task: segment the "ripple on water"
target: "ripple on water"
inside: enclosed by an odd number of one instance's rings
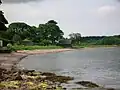
[[[52,54],[29,56],[28,55],[27,60],[25,59],[20,62],[20,63],[24,68],[31,69],[36,69],[41,71],[42,69],[43,71],[46,70],[52,72],[54,72],[61,75],[66,75],[75,77],[75,81],[84,80],[91,81],[103,86],[110,87],[120,88],[120,48],[116,47],[117,48],[103,48],[85,49],[77,50],[68,52],[64,52]],[[75,85],[71,85],[71,87],[73,86]]]

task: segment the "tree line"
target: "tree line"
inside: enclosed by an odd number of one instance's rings
[[[120,45],[120,35],[110,36],[90,36],[82,37],[80,33],[73,33],[69,34],[69,38],[64,38],[64,33],[57,24],[57,22],[53,20],[48,21],[47,23],[43,24],[39,24],[39,26],[38,27],[34,26],[31,26],[25,23],[19,22],[12,23],[8,26],[7,30],[0,34],[0,38],[2,38],[8,42],[10,42],[10,43],[19,45],[23,44],[24,41],[30,41],[34,43],[36,45],[46,46],[49,45],[58,45],[59,41],[64,40],[64,43],[68,41],[66,40],[71,40],[71,44],[74,45]]]
[[[4,38],[2,39],[5,40],[10,43],[20,45],[24,43],[22,42],[29,41],[30,41],[34,43],[34,45],[39,45],[43,46],[52,45],[58,45],[61,40],[64,40],[64,43],[68,41],[69,40],[71,40],[71,44],[74,45],[120,45],[120,35],[110,36],[90,36],[82,37],[80,33],[73,33],[69,34],[69,38],[66,38],[62,35],[64,35],[64,32],[59,28],[61,27],[59,27],[57,22],[53,20],[49,20],[47,23],[43,24],[39,24],[39,26],[38,27],[34,26],[31,26],[23,22],[16,22],[12,23],[8,26],[7,30],[0,34],[0,38]]]
[[[120,35],[108,36],[86,36],[82,37],[80,33],[71,33],[73,34],[69,34],[70,39],[72,40],[72,44],[75,45],[83,45],[81,46],[90,45],[120,45]]]
[[[12,23],[8,26],[7,31],[4,32],[4,35],[2,32],[2,38],[7,39],[5,40],[9,40],[14,44],[18,44],[18,45],[22,44],[22,42],[26,40],[31,41],[39,45],[56,45],[59,41],[60,40],[64,38],[64,36],[63,38],[64,33],[57,24],[57,22],[53,20],[48,21],[47,23],[43,24],[39,24],[39,26],[38,27],[32,26],[29,25],[25,23],[19,22]]]
[[[82,37],[81,40],[81,44],[84,45],[120,45],[120,35],[116,35],[112,36],[92,36]]]

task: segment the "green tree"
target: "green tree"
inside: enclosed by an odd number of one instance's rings
[[[17,40],[19,40],[23,40],[30,37],[30,35],[31,27],[28,25],[24,23],[16,22],[18,23],[13,23],[8,26],[8,28],[7,32],[9,36],[7,37],[11,39],[11,40],[15,40],[13,38],[17,36],[17,37],[22,38]],[[15,43],[16,41],[16,40],[14,41]],[[21,41],[19,41],[19,42],[20,42]]]
[[[52,20],[50,21],[49,21],[45,24],[40,24],[37,30],[37,33],[39,37],[39,39],[44,40],[48,40],[50,43],[55,45],[60,39],[62,39],[64,34],[62,30],[61,31],[58,25],[57,27],[57,22],[56,22]]]
[[[7,29],[5,25],[6,24],[8,24],[8,22],[4,16],[3,14],[4,14],[1,10],[0,12],[0,31],[6,31]]]
[[[61,39],[62,39],[64,34],[62,30],[60,30],[59,26],[55,25],[57,24],[51,23],[47,23],[46,26],[46,30],[48,33],[48,39],[52,41],[52,44],[56,44],[56,42],[57,42]]]
[[[44,24],[39,24],[39,26],[40,27],[36,28],[35,34],[36,32],[35,36],[36,34],[35,39],[37,42],[42,42],[42,41],[47,39],[46,36],[47,38],[47,33],[45,29],[46,29],[46,25]]]
[[[53,20],[50,20],[46,23],[48,23],[59,24],[57,22]]]
[[[18,22],[14,23],[12,23],[8,26],[8,30],[7,31],[8,37],[9,39],[14,41],[14,43],[18,43],[21,44],[21,42],[25,39],[31,40],[33,42],[37,44],[44,45],[56,45],[59,41],[59,40],[63,39],[63,36],[64,34],[62,30],[60,30],[59,26],[58,26],[56,21],[52,20],[48,21],[48,22],[44,24],[40,24],[39,27],[32,26],[32,27],[28,25],[25,23]]]
[[[0,13],[0,39],[3,40],[3,45],[6,46],[6,45],[8,42],[7,43],[8,39],[7,41],[5,37],[6,35],[6,33],[5,33],[7,29],[8,28],[4,25],[7,24],[8,24],[8,22],[4,16],[4,14],[1,10]],[[0,0],[0,4],[2,4],[1,0]]]
[[[71,33],[73,34],[69,34],[70,40],[72,40],[72,44],[80,44],[81,34],[79,33]]]
[[[34,42],[39,42],[40,41],[39,38],[39,34],[38,36],[39,32],[38,31],[37,32],[38,28],[34,26],[32,26],[29,32],[29,36],[28,39]]]
[[[96,43],[103,45],[120,45],[120,38],[112,36],[108,37],[106,37],[101,40],[100,40]]]

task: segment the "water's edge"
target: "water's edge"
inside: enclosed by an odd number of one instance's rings
[[[97,48],[90,48],[88,49],[87,47],[87,50],[95,49]],[[82,48],[81,50],[83,50]],[[86,50],[85,48],[84,50]],[[111,47],[110,46],[110,48],[111,48]],[[114,48],[114,47],[113,46],[113,48]],[[78,50],[77,49],[77,51],[78,51]],[[36,58],[36,55],[35,56]],[[42,59],[42,58],[41,57],[41,59]],[[48,61],[48,63],[49,63],[49,62]]]

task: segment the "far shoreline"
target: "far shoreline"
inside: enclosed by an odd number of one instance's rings
[[[30,55],[36,55],[37,53],[37,55],[41,54],[56,53],[70,51],[78,50],[82,49],[97,48],[111,48],[120,47],[120,45],[91,45],[89,46],[78,46],[74,48],[75,47],[71,48],[67,48],[55,49],[41,49],[27,50],[18,50],[15,52],[9,53],[11,54],[5,54],[7,53],[3,54],[0,54],[0,67],[8,69],[10,69],[16,66],[21,60]]]
[[[88,48],[111,48],[116,47],[120,47],[120,45],[82,45],[80,46],[74,46],[74,50],[75,49]]]

